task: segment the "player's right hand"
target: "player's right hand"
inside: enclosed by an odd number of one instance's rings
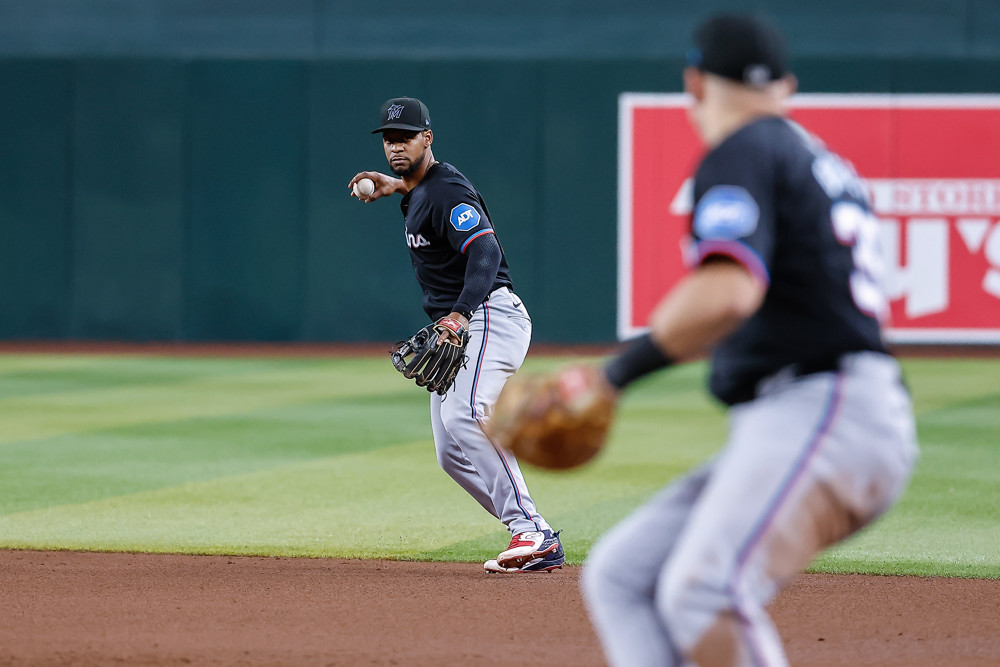
[[[391,196],[397,192],[405,192],[405,188],[401,179],[396,178],[379,172],[369,171],[364,171],[356,174],[348,183],[348,188],[352,197],[356,197],[363,202],[368,203],[383,197]],[[354,194],[354,184],[363,178],[370,178],[375,184],[375,190],[371,195],[365,196]]]

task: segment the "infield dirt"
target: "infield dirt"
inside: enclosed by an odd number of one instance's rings
[[[478,564],[62,552],[0,551],[0,665],[25,665],[492,665],[531,664],[584,666],[605,664],[586,617],[578,587],[579,567],[538,575],[486,575]],[[876,665],[1000,665],[1000,581],[842,575],[801,575],[774,603],[772,610],[793,666]]]

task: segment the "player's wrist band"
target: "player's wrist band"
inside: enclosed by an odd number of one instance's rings
[[[643,376],[674,364],[675,360],[661,350],[653,340],[650,334],[645,334],[632,341],[624,351],[607,363],[604,370],[609,383],[619,390]]]
[[[437,324],[446,328],[458,335],[464,328],[460,322],[450,317],[444,316],[437,321]]]

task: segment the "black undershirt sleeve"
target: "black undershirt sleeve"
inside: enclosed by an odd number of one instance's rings
[[[502,253],[494,233],[488,233],[481,236],[472,241],[465,251],[468,257],[463,290],[454,306],[452,311],[464,314],[468,316],[480,306],[489,294],[494,283],[501,263]]]

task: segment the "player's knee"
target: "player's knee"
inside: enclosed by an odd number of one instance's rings
[[[686,655],[695,648],[698,640],[713,624],[720,615],[735,608],[736,604],[732,593],[723,586],[714,584],[709,580],[687,572],[680,572],[668,570],[659,580],[656,591],[655,602],[658,614],[670,631],[680,651]]]
[[[462,450],[456,443],[450,443],[445,446],[436,446],[436,456],[438,463],[442,470],[457,481],[460,481],[467,473],[469,463]]]
[[[460,440],[465,430],[471,428],[479,430],[481,428],[471,406],[467,403],[462,404],[459,400],[448,400],[442,405],[441,414],[442,423],[445,428],[453,438]],[[449,403],[454,403],[454,405],[449,405]]]
[[[438,448],[436,451],[436,457],[440,466],[445,472],[449,472],[453,467],[452,463],[454,459],[453,455],[449,451]]]

